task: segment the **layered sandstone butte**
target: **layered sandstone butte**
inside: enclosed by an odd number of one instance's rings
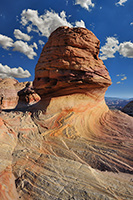
[[[95,89],[100,88],[105,88],[109,86],[111,82],[108,72],[102,61],[98,57],[100,45],[100,42],[92,32],[84,28],[77,28],[61,27],[52,33],[48,41],[44,47],[35,69],[35,74],[34,87],[37,92],[41,97],[44,95],[56,96],[74,93],[88,93],[88,90],[95,88]]]
[[[24,111],[20,110],[9,112],[0,112],[0,133],[2,148],[0,148],[0,157],[1,161],[0,174],[0,200],[15,200],[19,199],[26,200],[91,200],[97,199],[102,200],[112,200],[116,199],[129,200],[133,199],[133,184],[132,179],[133,167],[133,156],[132,152],[133,136],[133,118],[119,111],[110,111],[104,100],[104,94],[111,82],[108,72],[102,61],[98,58],[99,48],[99,41],[93,33],[83,28],[75,28],[61,27],[52,33],[47,43],[44,47],[35,70],[35,77],[34,84],[35,90],[41,97],[41,101]]]

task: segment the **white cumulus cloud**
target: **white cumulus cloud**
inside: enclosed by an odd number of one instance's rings
[[[38,41],[38,42],[41,46],[42,47],[45,43],[41,40]]]
[[[8,48],[13,46],[13,41],[10,37],[0,34],[0,46],[1,44],[2,48],[7,49],[8,49]]]
[[[133,22],[131,22],[130,25],[133,25]]]
[[[14,41],[13,48],[14,46],[13,51],[17,51],[22,53],[26,55],[29,59],[34,59],[34,56],[37,56],[36,52],[33,50],[33,46],[35,45],[34,43],[32,47],[32,44],[30,47],[27,43],[27,42],[20,41],[16,41],[15,43]]]
[[[131,42],[124,42],[120,44],[119,47],[119,51],[120,55],[122,55],[124,57],[133,58],[133,43]]]
[[[81,27],[85,28],[85,24],[83,20],[79,21],[76,21],[75,23],[76,27]]]
[[[75,5],[79,5],[83,8],[88,9],[86,10],[90,11],[90,7],[94,7],[95,5],[96,4],[92,3],[92,0],[75,0]]]
[[[119,77],[120,76],[123,76],[121,77],[125,76],[125,74],[119,74],[115,75]]]
[[[6,65],[2,65],[0,62],[0,78],[26,78],[31,76],[30,72],[28,70],[24,70],[20,67],[16,68],[10,68],[10,67]]]
[[[37,55],[33,48],[38,49],[37,45],[34,41],[33,45],[28,45],[28,43],[26,42],[24,42],[20,40],[14,42],[12,38],[11,40],[11,38],[4,35],[0,34],[0,46],[3,46],[1,47],[7,50],[9,50],[9,48],[13,48],[13,51],[17,51],[22,53],[26,55],[29,59],[34,59],[34,56],[38,56]]]
[[[115,51],[118,51],[119,47],[119,41],[114,37],[108,37],[106,40],[106,41],[105,45],[101,47],[100,52],[101,50],[100,57],[102,60],[106,60],[107,58],[111,58],[116,57],[113,55],[117,52]]]
[[[16,39],[27,41],[30,41],[32,37],[27,34],[23,33],[18,29],[15,29],[14,31],[14,35]]]
[[[120,1],[116,3],[116,5],[125,6],[123,4],[127,2],[127,0],[118,0]]]
[[[30,47],[37,49],[38,49],[38,47],[36,43],[34,41],[33,45],[30,45]]]
[[[105,45],[101,47],[100,52],[100,57],[102,60],[106,60],[108,58],[112,58],[116,57],[113,55],[117,52],[124,57],[131,58],[133,58],[133,43],[129,41],[128,42],[124,42],[119,44],[119,41],[114,37],[108,37],[106,40],[106,41]]]
[[[43,36],[49,37],[50,34],[57,28],[61,26],[64,26],[73,27],[73,25],[67,21],[67,17],[65,11],[60,12],[60,14],[57,13],[52,10],[50,11],[46,10],[44,14],[40,16],[37,10],[27,9],[26,11],[26,9],[22,11],[21,16],[21,23],[23,26],[27,26],[27,31],[30,32],[32,31],[37,32]],[[80,22],[76,22],[76,24],[84,26],[84,22],[81,20]]]
[[[126,79],[127,81],[127,76],[124,75],[126,74],[118,74],[116,75],[120,80],[115,83],[118,84],[123,84]]]
[[[122,82],[123,81],[127,79],[126,75],[125,77],[121,78]]]

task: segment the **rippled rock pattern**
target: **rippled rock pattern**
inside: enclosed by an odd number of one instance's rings
[[[2,166],[0,179],[1,183],[2,193],[1,199],[17,199],[17,195],[23,199],[34,199],[38,200],[45,199],[80,199],[132,199],[133,195],[132,190],[132,141],[133,143],[131,132],[133,130],[132,123],[132,118],[120,112],[113,112],[109,111],[98,123],[97,130],[95,134],[85,128],[84,133],[89,137],[84,137],[81,132],[83,128],[80,123],[78,127],[79,117],[72,113],[65,113],[61,116],[60,114],[47,115],[40,111],[36,113],[26,112],[25,114],[21,112],[15,113],[2,113],[1,116],[3,119],[7,129],[3,133],[1,154],[4,161],[1,165]],[[70,124],[74,119],[75,125]],[[56,122],[56,128],[53,127]],[[16,198],[14,196],[16,192]]]
[[[105,200],[123,199],[121,200],[133,199],[133,180],[132,176],[133,170],[133,156],[132,152],[133,146],[133,118],[119,111],[110,111],[104,100],[104,94],[111,82],[108,72],[102,61],[98,58],[99,46],[99,42],[95,36],[91,32],[86,29],[80,28],[71,29],[66,27],[61,27],[51,34],[49,41],[44,47],[38,63],[36,69],[34,84],[35,89],[42,98],[39,102],[34,105],[30,106],[24,111],[20,110],[0,113],[0,141],[1,145],[0,152],[0,200],[15,200],[19,199],[26,200],[88,200],[93,199]],[[66,56],[67,48],[71,54]],[[51,65],[47,60],[51,58]],[[57,54],[56,61],[54,55]],[[78,55],[80,54],[80,60]]]

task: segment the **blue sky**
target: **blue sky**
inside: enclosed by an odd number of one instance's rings
[[[21,81],[29,81],[34,80],[34,70],[40,55],[42,48],[47,41],[48,37],[53,30],[60,26],[65,25],[72,27],[78,26],[85,27],[93,32],[97,36],[101,43],[100,57],[109,71],[113,83],[109,88],[105,96],[130,98],[133,97],[133,10],[133,0],[84,0],[47,0],[49,1],[41,0],[5,0],[1,1],[0,10],[0,78],[13,77]]]

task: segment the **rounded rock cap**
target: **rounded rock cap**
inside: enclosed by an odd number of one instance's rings
[[[92,32],[85,28],[71,28],[64,26],[65,27],[60,27],[55,30],[50,36],[48,41],[45,45],[43,49],[35,69],[35,74],[34,87],[37,93],[41,96],[52,93],[56,93],[59,90],[64,90],[69,89],[72,93],[73,88],[75,92],[85,92],[88,88],[97,87],[107,87],[111,84],[111,80],[108,72],[102,61],[98,56],[99,53],[100,43],[96,36]]]

